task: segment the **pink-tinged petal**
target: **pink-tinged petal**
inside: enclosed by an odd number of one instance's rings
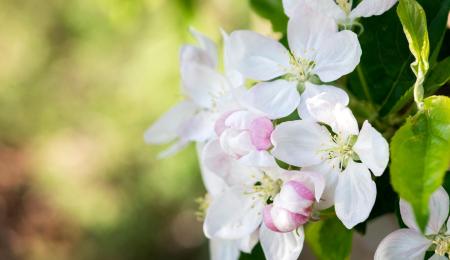
[[[262,221],[262,213],[264,205],[262,201],[254,199],[252,196],[248,195],[248,191],[244,190],[240,187],[234,187],[227,190],[213,200],[207,211],[204,224],[204,233],[209,238],[234,239],[238,239],[251,234],[258,228]]]
[[[335,193],[335,210],[338,217],[347,228],[350,229],[367,219],[372,209],[375,202],[377,192],[375,183],[372,179],[368,168],[361,163],[350,161],[346,168],[339,176],[338,182]]]
[[[211,239],[209,243],[210,257],[211,260],[238,260],[240,255],[240,252],[236,240],[216,239]]]
[[[326,39],[322,41],[320,46],[316,47],[319,50],[315,59],[316,65],[313,70],[314,73],[318,75],[321,80],[325,82],[331,82],[353,71],[359,63],[362,52],[358,39],[356,34],[348,30],[344,30],[334,34],[326,35]]]
[[[318,165],[307,167],[302,168],[301,172],[305,171],[308,172],[317,173],[321,175],[325,183],[325,186],[320,194],[320,201],[313,207],[320,210],[326,209],[334,205],[335,190],[337,185],[338,179],[339,174],[338,167],[332,167],[329,162],[325,162]],[[321,189],[317,188],[316,193]],[[338,158],[333,160],[338,161]],[[316,194],[316,200],[318,196]]]
[[[441,187],[433,193],[430,198],[429,203],[429,214],[430,212],[428,223],[425,230],[426,235],[438,234],[448,216],[449,210],[449,197],[446,191]],[[406,200],[400,199],[400,212],[404,223],[410,228],[418,231],[419,230],[412,207]]]
[[[183,123],[185,122],[195,115],[197,108],[197,106],[191,102],[187,101],[182,101],[176,105],[167,112],[162,116],[145,132],[144,137],[146,143],[153,144],[160,144],[172,141],[179,136],[179,130]]]
[[[357,7],[352,10],[349,16],[350,18],[355,19],[361,17],[369,17],[375,15],[380,15],[382,14],[391,8],[398,1],[396,0],[362,0],[358,5]]]
[[[432,245],[432,241],[425,238],[421,234],[414,230],[410,229],[400,229],[390,234],[382,240],[377,249],[375,255],[374,260],[396,260],[400,259],[417,260],[423,260],[427,249]]]
[[[304,241],[304,232],[301,226],[297,231],[293,232],[284,233],[274,232],[269,229],[263,224],[260,229],[260,241],[266,260],[297,260],[302,250]]]
[[[226,123],[226,120],[231,114],[235,112],[233,109],[232,111],[230,111],[226,112],[219,116],[219,117],[216,121],[214,127],[215,133],[216,131],[217,136],[220,136],[227,127],[225,121]]]
[[[274,128],[271,120],[267,118],[263,117],[261,117],[254,119],[250,124],[249,131],[252,144],[254,145],[257,150],[266,150],[270,148],[272,146],[270,138]]]
[[[326,158],[322,158],[320,151],[332,144],[331,136],[326,128],[314,122],[303,120],[297,120],[282,123],[276,127],[272,134],[271,139],[274,146],[272,153],[274,157],[289,164],[301,167],[316,165],[322,162]]]
[[[271,214],[271,210],[273,206],[274,205],[266,205],[263,211],[263,221],[267,228],[268,228],[272,231],[276,232],[280,232],[276,226],[275,225]]]
[[[324,191],[325,187],[325,179],[323,175],[319,172],[308,170],[308,168],[304,168],[301,170],[296,174],[292,177],[292,180],[299,183],[302,183],[305,187],[306,188],[312,192],[312,200],[316,199],[316,202],[319,202]]]
[[[240,46],[241,50],[237,50],[241,58],[239,62],[238,69],[244,76],[256,80],[269,80],[277,77],[286,74],[286,70],[289,66],[289,54],[287,49],[282,44],[275,40],[257,33],[250,31],[235,31],[230,36],[231,41],[235,42],[235,47]]]
[[[308,6],[299,6],[295,11],[294,15],[291,18],[288,23],[288,40],[290,49],[296,58],[302,57],[311,61],[315,61],[315,56],[319,54],[321,47],[325,41],[329,41],[330,37],[331,36],[337,33],[338,29],[336,22],[331,18],[324,15]]]
[[[241,103],[250,110],[263,115],[271,119],[276,119],[288,116],[290,114],[296,109],[300,101],[300,96],[296,88],[297,84],[296,82],[283,80],[274,80],[276,81],[258,83],[245,93],[242,98]]]
[[[307,216],[311,213],[311,207],[314,202],[314,195],[312,191],[307,187],[301,183],[294,181],[287,181],[282,187],[279,194],[275,197],[274,202],[274,206],[285,209],[295,213],[301,214]]]
[[[304,224],[308,221],[308,217],[303,215],[294,213],[280,207],[272,205],[267,205],[264,209],[263,216],[263,220],[266,226],[271,230],[275,232],[280,232],[282,233],[294,231],[296,229],[300,226]]]
[[[389,146],[386,140],[376,129],[372,127],[370,123],[366,120],[363,125],[356,142],[353,147],[353,149],[358,155],[362,162],[372,171],[375,176],[381,176],[387,166],[389,159]]]

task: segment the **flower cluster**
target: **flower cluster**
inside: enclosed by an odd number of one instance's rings
[[[191,30],[199,46],[186,45],[181,49],[180,64],[184,100],[160,118],[144,135],[148,143],[174,143],[162,156],[170,155],[191,142],[196,142],[203,180],[208,193],[202,201],[205,234],[210,240],[212,259],[237,259],[241,251],[249,253],[256,243],[260,242],[267,259],[297,259],[302,249],[304,238],[303,225],[310,221],[320,221],[320,211],[334,206],[337,216],[348,229],[366,220],[375,202],[377,190],[373,177],[382,175],[389,161],[388,143],[378,131],[366,120],[359,129],[358,123],[349,107],[349,97],[345,91],[331,84],[343,76],[353,71],[359,63],[362,52],[357,36],[351,29],[357,24],[357,18],[381,14],[393,6],[396,0],[364,0],[352,10],[352,0],[283,0],[285,11],[289,18],[287,29],[288,48],[277,41],[252,31],[236,31],[229,34],[223,32],[223,71],[219,71],[217,47],[212,41],[196,31]]]

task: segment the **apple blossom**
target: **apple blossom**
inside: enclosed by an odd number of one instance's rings
[[[310,170],[324,174],[327,186],[323,197],[323,209],[334,204],[337,215],[347,228],[351,228],[367,218],[374,204],[376,196],[376,186],[371,177],[370,170],[376,176],[380,176],[386,167],[389,159],[388,144],[381,134],[372,127],[369,122],[365,121],[360,131],[358,131],[358,125],[350,110],[339,103],[333,107],[333,116],[324,118],[330,121],[329,125],[333,132],[329,131],[325,126],[311,120],[301,120],[285,122],[277,126],[273,132],[271,137],[274,148],[271,153],[278,159],[306,170]]]
[[[354,24],[354,20],[360,17],[368,17],[382,14],[391,8],[398,0],[363,0],[353,9],[353,0],[283,0],[283,4],[286,15],[290,17],[294,16],[299,11],[298,8],[302,8],[309,7],[336,20],[336,22],[346,27]]]
[[[228,78],[217,71],[217,59],[218,61],[216,46],[212,41],[195,30],[190,30],[200,44],[200,47],[189,45],[182,46],[180,57],[180,66],[182,82],[182,91],[185,98],[165,114],[150,127],[146,132],[144,136],[146,142],[153,144],[161,144],[176,141],[170,148],[160,154],[161,157],[169,156],[182,148],[192,141],[203,142],[214,136],[214,122],[220,113],[224,110],[230,109],[236,105],[232,92],[240,87],[235,70],[233,79]],[[224,59],[227,61],[229,52],[225,52]],[[226,51],[230,48],[225,47]]]
[[[420,260],[424,259],[426,251],[434,251],[434,255],[430,259],[436,260],[439,259],[449,259],[450,255],[450,219],[445,226],[449,211],[449,197],[444,189],[441,187],[433,193],[430,199],[429,204],[430,216],[425,231],[423,235],[417,225],[411,205],[407,202],[401,199],[400,202],[400,211],[403,221],[408,228],[404,228],[393,232],[383,239],[376,250],[375,256],[375,260],[390,260],[404,258],[414,260]]]

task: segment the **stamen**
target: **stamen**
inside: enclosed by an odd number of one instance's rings
[[[211,198],[207,192],[203,197],[198,197],[200,198],[195,199],[195,201],[198,205],[198,208],[196,212],[195,213],[197,220],[201,222],[205,219],[206,215],[206,212],[209,206]]]
[[[447,254],[450,260],[450,236],[446,235],[438,235],[434,238],[433,243],[436,247],[435,249],[435,253],[440,256],[445,256],[445,254]]]
[[[353,0],[336,0],[337,5],[348,15],[351,11],[352,5]]]

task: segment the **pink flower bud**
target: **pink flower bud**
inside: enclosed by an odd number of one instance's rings
[[[309,216],[312,206],[315,201],[315,195],[314,197],[313,187],[309,187],[309,185],[305,183],[298,181],[294,180],[290,180],[283,185],[279,194],[275,199],[274,204],[278,207],[283,208],[292,212],[304,215]]]
[[[268,205],[264,208],[263,215],[263,220],[265,225],[271,230],[275,232],[289,232],[293,231],[308,221],[308,217],[303,215],[294,213],[282,208],[277,207],[272,204]]]
[[[273,124],[271,120],[265,117],[260,117],[253,120],[250,125],[249,130],[252,143],[258,151],[259,150],[266,150],[270,148],[272,146],[270,138],[272,133],[274,129]]]

